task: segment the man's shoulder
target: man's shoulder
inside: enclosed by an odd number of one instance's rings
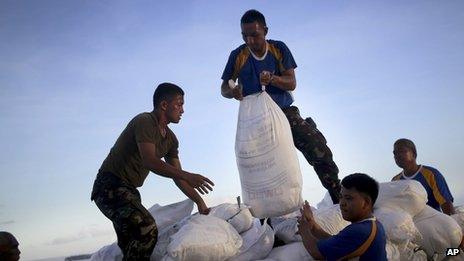
[[[403,176],[402,177],[402,172],[398,173],[400,174],[395,175],[392,179],[392,181],[394,181],[401,180]]]
[[[422,170],[429,171],[436,175],[437,174],[441,174],[440,171],[439,171],[435,168],[430,166],[424,165],[422,165]]]
[[[231,55],[237,55],[241,52],[245,50],[247,48],[246,44],[241,44],[241,45],[231,51]]]
[[[157,122],[157,120],[152,113],[148,112],[142,112],[133,117],[129,124],[132,125],[141,125],[152,126],[156,126]]]
[[[267,41],[271,46],[275,46],[277,48],[281,50],[288,49],[287,45],[282,41],[278,40],[268,39]]]

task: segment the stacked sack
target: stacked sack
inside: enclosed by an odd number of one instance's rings
[[[149,209],[156,221],[158,228],[158,240],[150,260],[156,261],[161,260],[165,261],[180,260],[230,260],[235,261],[256,260],[264,258],[268,255],[274,245],[274,230],[265,222],[262,226],[259,219],[253,217],[247,206],[225,203],[212,208],[209,215],[190,214],[193,208],[193,202],[188,200],[165,206],[156,205]],[[95,261],[104,260],[122,260],[122,253],[117,244],[113,243],[102,248],[92,255],[91,260]]]
[[[387,239],[386,251],[388,260],[443,260],[447,248],[457,247],[461,241],[462,235],[462,229],[458,226],[464,222],[464,209],[456,208],[457,214],[450,217],[427,206],[427,195],[425,190],[419,182],[411,180],[402,180],[400,181],[388,182],[379,184],[379,195],[374,208],[374,214],[384,227]],[[297,211],[291,214],[271,219],[271,223],[274,228],[276,236],[287,245],[272,249],[270,254],[265,260],[313,260],[304,248],[301,242],[301,238],[297,233],[297,219],[301,214]],[[329,233],[334,235],[350,224],[343,219],[338,205],[333,205],[327,193],[324,198],[313,211],[316,222]]]

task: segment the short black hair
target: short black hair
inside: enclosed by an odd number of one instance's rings
[[[417,158],[417,152],[415,144],[410,140],[405,138],[400,138],[402,139],[398,139],[394,144],[394,146],[400,145],[405,147],[411,150],[416,158]]]
[[[254,9],[252,9],[247,11],[243,14],[243,15],[241,19],[241,24],[258,22],[259,23],[264,26],[266,26],[266,23],[264,15],[258,11]]]
[[[367,174],[359,173],[355,173],[347,176],[341,181],[342,186],[347,189],[351,189],[354,188],[358,191],[362,193],[364,193],[370,197],[372,201],[372,205],[374,205],[378,196],[379,190],[379,186],[377,181],[368,175]]]
[[[153,105],[155,110],[159,104],[164,100],[169,100],[169,101],[178,95],[184,95],[184,91],[178,86],[172,83],[168,83],[166,82],[158,85],[154,93],[153,98]]]

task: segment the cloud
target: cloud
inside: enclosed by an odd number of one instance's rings
[[[89,225],[89,226],[82,228],[81,231],[73,235],[69,235],[56,238],[49,242],[45,244],[48,245],[59,245],[66,244],[84,239],[89,238],[95,238],[107,236],[112,235],[115,233],[113,230],[99,228],[97,225]]]

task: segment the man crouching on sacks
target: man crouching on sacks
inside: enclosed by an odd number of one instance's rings
[[[306,202],[300,211],[302,215],[298,221],[298,232],[301,236],[306,249],[312,257],[316,259],[339,260],[344,260],[359,257],[359,260],[387,260],[386,251],[386,237],[383,226],[373,215],[373,207],[378,195],[379,187],[377,182],[367,174],[355,173],[344,178],[341,183],[342,187],[341,190],[340,207],[343,218],[352,223],[341,231],[336,235],[330,235],[319,226],[316,222],[308,202]]]
[[[184,93],[181,88],[171,83],[162,83],[156,89],[153,96],[154,111],[142,113],[134,117],[123,131],[110,151],[99,170],[94,184],[91,198],[105,216],[111,220],[117,235],[118,245],[121,249],[123,254],[123,260],[149,260],[157,241],[158,232],[154,218],[141,203],[140,193],[136,188],[142,186],[150,170],[157,175],[173,179],[175,183],[183,193],[196,203],[200,214],[208,214],[209,209],[197,191],[203,194],[212,191],[213,182],[201,175],[187,172],[182,170],[178,154],[178,141],[175,135],[168,127],[168,123],[178,123],[183,113]]]

